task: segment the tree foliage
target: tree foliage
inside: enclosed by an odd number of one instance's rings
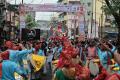
[[[111,13],[109,14],[112,14],[115,19],[116,22],[118,27],[120,27],[120,0],[105,0],[106,4],[107,7],[109,11],[107,11]]]
[[[30,29],[37,26],[38,25],[36,21],[35,21],[31,15],[27,15],[26,18],[26,28]]]
[[[7,3],[7,9],[8,11],[12,11],[18,14],[19,14],[19,5],[15,5]]]
[[[114,12],[113,11],[116,13],[119,13],[120,5],[120,0],[105,0],[105,2],[110,2],[109,3],[110,4],[108,7],[108,3],[106,3],[107,4],[103,6],[102,9],[104,10],[105,14],[110,15]],[[112,7],[110,8],[109,6],[110,6]],[[112,8],[112,12],[111,9],[111,8]]]
[[[110,12],[110,14],[112,14],[115,19],[115,21],[117,25],[118,29],[118,41],[117,41],[119,53],[120,53],[120,0],[105,0],[106,4],[107,7]]]

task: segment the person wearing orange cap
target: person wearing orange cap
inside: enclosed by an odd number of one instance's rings
[[[90,59],[94,59],[97,55],[97,52],[95,44],[95,42],[91,40],[89,43],[87,50],[88,48],[88,56],[86,56]]]
[[[71,66],[72,65],[70,60],[68,59],[64,59],[63,67],[62,68],[57,70],[54,76],[54,80],[75,80],[75,67]]]
[[[8,47],[8,48],[7,52],[8,50],[10,54],[9,57],[10,60],[15,62],[18,63],[18,60],[24,56],[28,54],[33,52],[35,50],[33,48],[29,50],[26,49],[24,50],[19,51],[16,45],[15,47],[13,44],[10,44]],[[16,49],[12,49],[15,48],[16,47]]]
[[[75,68],[72,64],[72,58],[71,60],[72,56],[72,53],[71,55],[72,50],[71,46],[66,42],[63,44],[65,45],[63,50],[61,54],[60,55],[59,61],[57,65],[57,71],[55,73],[54,80],[75,80]]]
[[[75,77],[76,75],[76,80],[90,80],[90,72],[88,68],[87,63],[86,64],[86,65],[83,64],[78,53],[77,49],[73,49],[72,55],[71,60],[72,58],[72,62],[75,67],[76,74]]]
[[[99,58],[101,63],[105,69],[108,69],[110,64],[111,64],[110,60],[112,59],[114,51],[116,50],[115,46],[109,44],[107,41],[104,40],[100,42],[100,46],[97,47],[97,51],[98,55]],[[109,45],[110,45],[110,46],[109,47]]]
[[[80,63],[79,65],[79,60],[77,58],[77,53],[76,55],[74,54],[70,55],[72,56],[68,55],[65,56],[64,54],[65,57],[63,59],[61,68],[58,69],[55,74],[54,79],[55,80],[89,80],[90,78],[90,72],[88,68],[84,66],[83,67]]]
[[[19,51],[19,50],[18,46],[15,46],[11,41],[7,41],[5,44],[5,46],[9,49],[5,50],[9,52],[9,60],[14,62],[18,64],[24,72],[25,74],[29,74],[31,71],[29,67],[28,71],[28,73],[24,67],[23,62],[23,58],[27,57],[26,58],[28,57],[26,56],[34,51],[34,48],[33,48],[29,50],[23,48],[25,47],[21,44],[18,45],[21,46],[24,50]],[[31,46],[32,48],[32,45]]]
[[[114,74],[113,74],[109,77],[105,80],[120,80],[120,75],[116,73]]]
[[[106,69],[104,67],[103,68],[101,64],[100,67],[100,71],[99,75],[95,78],[92,80],[120,80],[120,75],[116,73],[110,74],[112,73],[108,73]]]
[[[5,52],[0,55],[0,59],[4,59],[3,60],[0,64],[0,74],[1,72],[0,77],[1,79],[0,80],[15,80],[14,72],[15,74],[15,72],[22,76],[23,78],[27,79],[27,75],[25,74],[24,73],[21,69],[16,63],[9,60],[9,52],[7,51]]]
[[[9,48],[7,49],[12,49],[14,44],[13,43],[12,41],[6,41],[5,43],[5,47]]]
[[[69,45],[71,44],[67,44],[66,48],[67,47],[66,49],[65,47],[60,56],[60,58],[58,64],[60,64],[56,67],[58,67],[58,69],[55,74],[55,80],[89,80],[90,76],[90,72],[88,68],[84,66],[83,65],[80,59],[78,54],[78,50],[76,49],[72,46]]]

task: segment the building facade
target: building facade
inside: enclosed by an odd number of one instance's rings
[[[71,37],[74,35],[80,34],[78,33],[79,21],[79,17],[75,14],[77,13],[71,13],[61,12],[60,11],[59,16],[60,21],[64,23],[65,26],[66,24],[68,36]],[[70,4],[79,5],[80,4],[80,0],[58,0],[58,3],[66,4]]]
[[[60,0],[57,2],[64,4],[70,4],[79,5],[83,5],[83,7],[85,10],[84,14],[80,15],[75,13],[67,13],[61,12],[59,16],[61,21],[67,22],[66,23],[68,30],[68,36],[77,35],[81,35],[83,33],[88,34],[86,35],[90,38],[99,37],[99,32],[98,30],[99,26],[104,26],[104,20],[105,20],[103,12],[101,8],[102,7],[102,3],[101,0]]]
[[[105,15],[102,9],[103,4],[103,0],[79,0],[81,1],[81,5],[82,3],[85,7],[85,16],[84,14],[85,20],[85,30],[87,34],[88,38],[101,37],[102,33],[101,35],[102,31],[103,26],[104,28],[105,22]]]
[[[42,30],[50,30],[50,21],[43,20],[39,20],[37,21],[38,25],[36,28],[38,28]]]
[[[0,0],[0,28],[3,28],[4,27],[5,17],[6,13],[5,15],[6,9],[6,0]]]
[[[49,37],[50,35],[50,31],[49,33],[50,29],[50,21],[42,20],[38,20],[37,22],[38,26],[33,28],[36,29],[40,29],[40,36],[43,37]]]

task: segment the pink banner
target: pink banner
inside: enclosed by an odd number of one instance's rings
[[[79,5],[72,5],[68,4],[70,5],[58,4],[26,4],[24,5],[25,7],[25,11],[30,11],[43,12],[76,12],[83,13],[83,6]]]

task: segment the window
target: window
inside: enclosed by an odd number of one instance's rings
[[[89,3],[88,1],[88,7],[92,6],[91,5],[90,1]]]
[[[88,11],[87,14],[90,15],[91,13],[91,11]]]

